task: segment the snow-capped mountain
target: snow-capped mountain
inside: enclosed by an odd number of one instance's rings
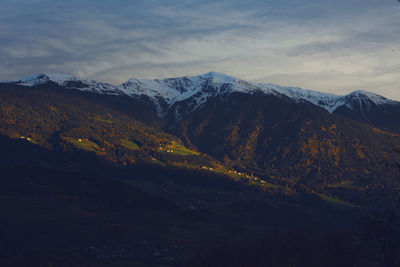
[[[381,106],[384,105],[397,105],[400,103],[399,102],[388,99],[382,96],[378,95],[374,93],[361,90],[357,90],[343,97],[343,100],[348,108],[352,108],[359,107],[361,110],[365,110],[369,111],[371,109],[371,105]]]
[[[32,87],[37,86],[51,82],[55,83],[58,85],[67,89],[74,89],[96,93],[105,94],[121,95],[122,93],[115,86],[105,83],[100,82],[93,80],[84,79],[80,79],[70,75],[62,74],[36,74],[36,75],[24,78],[20,80],[12,81],[7,81],[8,83],[12,83],[20,85]]]
[[[253,84],[237,78],[216,72],[210,72],[205,74],[197,76],[189,76],[178,78],[173,78],[150,80],[139,80],[133,78],[119,86],[118,89],[128,95],[145,95],[151,98],[156,104],[158,108],[158,112],[161,116],[172,107],[176,104],[184,102],[188,105],[192,111],[198,108],[208,100],[213,97],[234,92],[253,93],[257,91],[262,91],[268,94],[277,94],[279,93],[271,89],[262,87],[261,85]]]
[[[370,92],[362,91],[356,91],[344,96],[308,90],[296,87],[285,87],[273,84],[268,84],[252,83],[227,75],[215,72],[211,72],[197,76],[189,76],[178,78],[171,78],[160,80],[145,80],[131,79],[117,88],[128,95],[145,95],[153,99],[158,107],[159,113],[161,115],[170,108],[180,103],[191,106],[191,110],[195,110],[207,101],[211,97],[235,92],[250,93],[260,92],[281,97],[284,95],[297,102],[302,101],[307,101],[332,113],[340,107],[345,106],[350,109],[357,109],[361,106],[361,110],[365,109],[370,109],[371,105],[379,106],[392,105],[400,105],[400,102],[387,99],[379,95]]]
[[[65,88],[86,91],[103,94],[124,95],[133,96],[144,95],[151,99],[157,108],[157,113],[162,117],[173,108],[177,118],[184,116],[184,113],[189,113],[200,107],[209,99],[213,97],[220,96],[236,92],[248,93],[250,94],[258,92],[279,97],[286,96],[297,102],[303,101],[307,101],[332,113],[340,109],[359,110],[362,114],[376,107],[382,109],[387,106],[400,106],[400,102],[387,99],[379,95],[370,92],[362,91],[356,91],[344,96],[320,92],[294,87],[285,87],[273,84],[265,84],[248,82],[228,75],[216,72],[210,72],[197,76],[188,76],[177,78],[171,78],[150,80],[146,79],[141,80],[133,78],[118,86],[116,86],[91,80],[80,79],[69,75],[57,74],[39,74],[19,80],[8,82],[26,86],[36,86],[44,84],[48,82],[53,82]]]

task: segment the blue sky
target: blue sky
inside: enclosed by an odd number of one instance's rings
[[[233,0],[191,0],[159,0],[133,1],[122,0],[106,1],[96,0],[0,0],[0,80],[15,79],[38,73],[64,73],[119,84],[131,78],[158,78],[200,74],[210,71],[223,72],[252,82],[267,82],[342,94],[358,89],[369,90],[400,101],[400,3],[396,0],[284,0],[245,1]]]

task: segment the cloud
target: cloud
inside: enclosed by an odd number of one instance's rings
[[[194,75],[212,70],[223,72],[253,81],[269,82],[340,93],[345,93],[354,89],[371,90],[393,98],[400,99],[400,93],[396,91],[399,80],[395,74],[399,70],[400,54],[400,31],[397,26],[400,16],[400,6],[394,1],[387,0],[321,1],[313,0],[263,1],[219,0],[215,1],[185,0],[174,1],[166,0],[129,1],[125,0],[107,1],[81,0],[58,1],[42,0],[5,0],[0,11],[0,80],[18,78],[40,72],[61,72],[105,81],[116,84],[121,83],[133,76],[139,78],[156,78],[186,75]],[[392,49],[399,50],[393,55]]]

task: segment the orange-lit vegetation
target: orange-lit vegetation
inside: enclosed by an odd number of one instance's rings
[[[138,145],[133,141],[125,139],[123,140],[121,140],[121,145],[131,150],[136,150],[140,149],[139,145]]]
[[[366,197],[356,186],[344,186],[349,182],[356,184],[360,182],[369,184],[379,180],[380,182],[400,185],[397,177],[398,171],[396,162],[400,160],[400,153],[395,153],[395,145],[400,143],[395,134],[391,135],[378,131],[367,125],[323,112],[298,106],[298,111],[292,103],[287,103],[261,96],[245,96],[239,95],[232,96],[229,108],[226,100],[218,100],[205,106],[199,113],[189,117],[180,124],[180,130],[183,138],[187,139],[201,151],[215,157],[224,163],[228,170],[241,170],[249,176],[253,175],[271,184],[289,188],[293,192],[305,192],[309,193],[313,190],[328,197],[350,203],[365,201]],[[351,198],[348,191],[352,191]],[[229,109],[229,113],[224,112]]]
[[[355,122],[351,123],[338,117],[325,117],[313,114],[311,119],[305,119],[295,112],[291,115],[286,114],[281,118],[262,110],[270,108],[261,104],[252,104],[234,109],[238,112],[230,114],[233,118],[217,117],[224,113],[212,111],[211,114],[200,118],[189,118],[178,126],[182,138],[166,133],[161,125],[153,121],[140,120],[126,111],[108,107],[90,98],[86,101],[68,94],[60,96],[56,93],[25,90],[21,96],[11,91],[2,91],[0,111],[1,115],[0,126],[1,134],[14,138],[26,137],[26,141],[38,144],[47,148],[67,151],[83,150],[99,156],[122,167],[129,167],[134,164],[154,163],[165,166],[174,166],[225,175],[239,181],[266,189],[278,189],[287,194],[315,191],[347,202],[348,195],[344,194],[342,190],[356,190],[357,199],[352,199],[348,202],[360,202],[366,198],[364,193],[352,186],[345,186],[348,182],[355,183],[362,182],[366,185],[375,184],[384,175],[384,187],[365,187],[366,191],[390,188],[388,183],[400,188],[396,169],[387,166],[395,165],[400,155],[394,151],[399,142],[396,135]],[[43,104],[43,97],[49,98],[49,104]],[[250,106],[253,116],[246,116]],[[191,121],[196,122],[191,127]]]
[[[105,153],[105,148],[101,148],[99,145],[92,141],[86,138],[78,138],[62,137],[62,139],[72,144],[80,149],[84,150],[89,151],[95,152],[101,154],[101,153]]]
[[[177,155],[187,156],[188,155],[199,155],[201,154],[197,152],[189,149],[182,145],[177,143],[176,141],[172,141],[171,143],[164,144],[160,144],[158,148],[158,150],[162,152],[173,153]]]

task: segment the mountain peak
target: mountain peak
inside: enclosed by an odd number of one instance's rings
[[[373,102],[377,105],[388,104],[396,103],[396,101],[390,100],[382,96],[368,91],[360,90],[356,90],[347,95],[348,98],[352,98],[356,97],[357,98],[361,101],[362,100],[367,100],[367,99]]]
[[[370,93],[364,90],[356,90],[352,92],[351,91],[350,95],[356,95]]]
[[[86,79],[81,79],[71,75],[67,74],[54,73],[48,74],[40,73],[32,76],[26,77],[19,80],[9,81],[6,83],[12,83],[29,87],[37,86],[51,82],[55,83],[67,89],[73,89],[98,93],[119,95],[122,94],[116,87],[109,84]]]
[[[363,90],[356,90],[347,95],[352,96],[366,96],[370,97],[369,96],[373,97],[377,96],[381,97],[381,96],[371,92]]]
[[[163,97],[169,102],[190,96],[192,94],[196,93],[204,86],[204,82],[211,82],[211,83],[219,86],[223,84],[233,84],[240,79],[221,73],[212,71],[207,73],[195,76],[188,76],[160,79],[141,79],[131,78],[126,82],[117,87],[129,95],[136,94],[146,94],[151,97]]]
[[[19,80],[9,81],[11,83],[15,83],[26,86],[34,86],[46,83],[50,81],[50,79],[46,74],[40,73],[38,74],[37,74],[23,78]]]
[[[37,79],[46,78],[47,76],[47,75],[43,73],[40,73],[30,76],[20,79],[22,81]]]
[[[67,74],[50,73],[52,74],[37,73],[39,74],[37,74],[20,79],[21,80],[7,81],[10,83],[15,83],[26,86],[35,86],[46,83],[50,81],[54,82],[60,85],[65,82],[75,80],[73,81],[80,80],[75,77]]]
[[[206,78],[210,78],[216,83],[233,83],[238,79],[232,76],[223,73],[211,71],[210,72],[197,76],[192,76],[195,77]]]

